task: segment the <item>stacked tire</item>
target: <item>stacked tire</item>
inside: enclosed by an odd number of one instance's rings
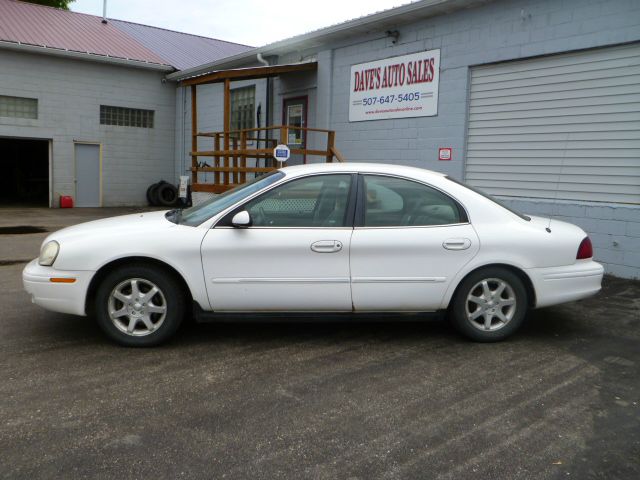
[[[160,182],[150,185],[147,190],[146,195],[149,206],[162,206],[164,207],[187,206],[187,199],[180,198],[178,194],[178,188],[174,185],[162,180]]]

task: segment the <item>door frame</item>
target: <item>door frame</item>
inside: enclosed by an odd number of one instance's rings
[[[76,145],[97,145],[99,148],[99,207],[103,207],[103,145],[101,142],[93,141],[87,141],[73,140],[73,161],[74,183],[74,200],[77,200],[77,184],[78,186],[77,169]]]
[[[49,204],[49,208],[53,208],[54,204],[54,198],[53,185],[54,187],[53,178],[54,171],[53,160],[53,140],[48,138],[48,170],[49,180],[48,184],[49,188],[49,195],[48,200]],[[75,154],[75,148],[74,150],[74,156]]]
[[[53,137],[38,137],[15,135],[0,135],[0,138],[11,140],[25,140],[46,141],[48,145],[47,148],[47,156],[48,188],[48,207],[53,209],[54,203],[54,186],[53,175],[54,171],[53,160]],[[75,148],[74,150],[74,157],[75,155]],[[75,167],[75,161],[74,163],[74,169]]]
[[[282,125],[288,126],[287,122],[287,115],[286,104],[291,101],[302,100],[303,108],[303,117],[304,127],[308,127],[308,95],[301,95],[299,96],[283,98],[282,103]],[[306,131],[302,131],[303,137],[303,148],[307,149],[307,138]],[[306,153],[303,157],[303,164],[307,164],[307,158]]]

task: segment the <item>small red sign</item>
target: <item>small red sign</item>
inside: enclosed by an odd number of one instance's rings
[[[439,160],[442,161],[448,161],[452,159],[452,148],[450,147],[443,147],[439,148]]]

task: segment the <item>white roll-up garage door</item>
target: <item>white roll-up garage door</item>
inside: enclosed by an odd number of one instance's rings
[[[640,43],[477,67],[472,68],[471,77],[466,166],[466,182],[493,194],[505,196],[631,203],[640,203]]]

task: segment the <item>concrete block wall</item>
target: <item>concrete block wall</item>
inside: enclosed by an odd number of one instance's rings
[[[640,205],[608,204],[589,202],[554,201],[535,199],[518,199],[501,197],[500,200],[515,210],[532,215],[536,215],[568,222],[580,226],[589,236],[593,244],[595,260],[604,264],[606,272],[624,278],[640,278]]]
[[[331,102],[329,127],[338,131],[338,146],[350,161],[396,162],[428,168],[447,173],[457,178],[463,178],[469,73],[470,66],[635,41],[640,41],[640,2],[628,0],[501,0],[410,24],[397,26],[400,36],[396,45],[381,32],[341,45],[327,45],[332,54],[331,89],[318,90],[318,103]],[[438,116],[368,121],[349,123],[348,118],[350,69],[352,65],[431,49],[441,49]],[[437,160],[438,147],[453,147],[453,161],[445,162]],[[323,59],[328,55],[321,51],[317,58]]]
[[[77,60],[0,50],[0,95],[20,96],[38,99],[38,120],[0,118],[0,136],[50,139],[52,143],[52,206],[57,206],[59,195],[75,195],[74,141],[101,143],[103,147],[103,206],[136,205],[146,204],[145,192],[149,184],[163,178],[174,181],[175,86],[161,82],[165,75],[161,72]],[[100,104],[154,110],[154,129],[99,125]]]

